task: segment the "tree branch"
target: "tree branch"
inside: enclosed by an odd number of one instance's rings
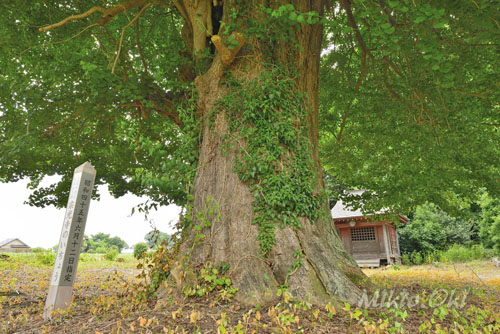
[[[57,28],[69,22],[85,18],[91,15],[96,12],[100,12],[104,14],[105,10],[104,8],[97,6],[90,8],[87,12],[80,14],[70,16],[57,23],[47,26],[39,28],[39,31],[44,32],[42,31],[47,31],[52,29]]]
[[[352,101],[351,101],[348,106],[346,111],[344,113],[339,132],[337,136],[335,136],[337,144],[338,143],[339,143],[341,139],[343,132],[344,131],[347,118],[347,111],[349,110],[352,103]]]
[[[189,16],[185,7],[184,3],[180,0],[172,0],[172,1],[175,6],[179,11],[181,15],[187,23],[188,21],[189,23]]]
[[[360,47],[362,51],[361,68],[360,76],[358,79],[355,90],[358,90],[366,73],[366,57],[371,56],[370,51],[367,47],[365,42],[361,35],[360,31],[358,27],[351,9],[351,6],[349,0],[341,0],[342,7],[345,9],[347,16],[349,24],[354,31],[357,40]]]
[[[392,26],[396,26],[396,23],[390,12],[391,11],[387,8],[387,4],[382,0],[378,0],[378,2],[384,13],[388,16],[388,20],[389,22]]]
[[[136,42],[138,50],[144,69],[144,73],[148,73],[148,69],[146,61],[143,54],[142,49],[140,42],[139,23],[138,19],[136,22]]]
[[[152,109],[161,115],[171,120],[175,124],[180,127],[182,126],[182,121],[179,116],[178,112],[174,109],[174,101],[168,95],[164,96],[160,96],[154,93],[144,99],[147,101],[151,102],[153,105]],[[131,103],[120,104],[120,107],[128,107],[137,108],[139,113],[143,118],[147,118],[152,110],[147,110],[144,102],[138,99]]]
[[[102,13],[102,18],[96,22],[98,25],[104,25],[110,21],[113,17],[122,12],[141,5],[145,4],[148,0],[130,0],[109,8],[104,8],[99,6],[95,6],[90,9],[84,13],[70,16],[54,24],[40,28],[39,31],[46,31],[54,29],[62,26],[72,21],[73,21],[89,17],[91,15],[97,12]]]
[[[55,131],[58,128],[62,125],[70,121],[80,115],[80,111],[77,111],[75,112],[66,118],[59,122],[55,124],[50,125],[48,129],[44,132],[44,135],[51,136]]]
[[[212,35],[211,39],[215,47],[218,51],[220,53],[222,62],[227,66],[231,64],[234,60],[236,55],[241,49],[245,42],[245,37],[240,33],[236,32],[231,34],[231,36],[238,44],[238,46],[232,48],[232,49],[226,46],[219,35]]]
[[[149,0],[132,0],[122,3],[110,8],[103,16],[104,17],[97,22],[101,25],[104,25],[112,19],[113,17],[122,12],[127,11],[132,8],[141,6],[145,4]]]
[[[354,90],[358,92],[366,73],[366,60],[367,56],[371,56],[370,52],[365,43],[362,37],[352,12],[351,7],[349,0],[340,0],[341,4],[346,12],[349,24],[354,31],[357,40],[362,52],[361,57],[361,69],[360,74],[356,83]],[[336,138],[337,142],[340,142],[342,135],[344,131],[347,119],[347,114],[353,102],[352,100],[346,109],[341,123],[339,132]]]
[[[93,24],[92,24],[86,27],[82,30],[74,35],[68,38],[58,41],[47,43],[41,44],[36,46],[30,47],[22,51],[22,52],[18,54],[21,55],[32,49],[36,47],[42,47],[64,43],[79,36],[89,29],[98,25],[97,23]]]
[[[488,90],[484,92],[478,93],[470,92],[458,89],[455,87],[453,87],[454,91],[471,96],[477,97],[481,99],[485,99],[486,98],[485,94],[486,95],[491,93],[491,90]]]
[[[361,48],[364,53],[369,54],[369,51],[362,37],[358,27],[351,9],[351,6],[349,0],[341,0],[342,7],[345,9],[347,15],[348,21],[349,24],[354,31],[355,33],[356,38]]]
[[[114,73],[121,50],[124,36],[125,30],[133,24],[140,16],[151,4],[152,3],[148,3],[148,4],[141,8],[133,19],[126,25],[122,28],[122,31],[119,43],[118,49],[114,63],[111,72]]]

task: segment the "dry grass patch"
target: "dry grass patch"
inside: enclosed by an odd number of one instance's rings
[[[419,297],[418,305],[411,307],[397,299],[389,305],[367,308],[350,305],[335,308],[331,305],[319,307],[304,303],[296,303],[285,296],[275,303],[267,305],[243,306],[232,300],[220,299],[220,291],[215,290],[202,297],[192,297],[181,300],[167,295],[159,302],[153,299],[146,303],[137,303],[134,299],[134,291],[130,289],[131,283],[136,282],[138,271],[130,264],[96,260],[86,262],[79,270],[75,284],[74,300],[68,311],[58,313],[51,324],[42,320],[42,313],[52,267],[48,266],[31,266],[28,260],[18,261],[10,269],[4,262],[0,275],[0,333],[213,333],[500,333],[500,308],[498,295],[500,291],[499,269],[486,262],[475,262],[457,265],[434,265],[371,270],[365,271],[380,289],[380,293],[392,291],[396,297],[406,290],[413,298]],[[431,296],[436,289],[447,291],[468,291],[463,307],[438,305],[439,300],[432,301]],[[372,301],[374,291],[366,293]]]

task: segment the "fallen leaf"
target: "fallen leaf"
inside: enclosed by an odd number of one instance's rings
[[[195,323],[197,319],[197,315],[196,311],[193,310],[191,314],[190,315],[190,323]]]

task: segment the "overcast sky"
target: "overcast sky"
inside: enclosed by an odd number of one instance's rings
[[[28,198],[31,190],[27,189],[28,180],[24,180],[14,183],[0,183],[0,241],[9,238],[18,238],[31,247],[42,247],[46,248],[53,247],[58,243],[64,217],[65,209],[56,209],[52,206],[43,209],[23,204]],[[92,235],[101,232],[120,237],[129,245],[144,241],[144,235],[152,230],[151,222],[145,220],[143,214],[136,212],[133,216],[129,216],[132,208],[146,200],[129,194],[115,200],[109,193],[106,187],[101,186],[99,190],[101,197],[100,201],[93,200],[90,205],[85,231],[85,235]],[[161,232],[173,233],[171,227],[178,219],[180,208],[173,205],[170,205],[150,214],[149,218]],[[53,183],[57,178],[46,178],[42,184],[47,185]]]

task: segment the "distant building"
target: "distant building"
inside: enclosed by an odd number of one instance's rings
[[[7,239],[1,242],[0,243],[0,252],[27,252],[31,250],[31,247],[30,247],[19,239],[15,238],[10,238],[12,239]]]
[[[135,249],[132,248],[124,248],[121,252],[121,254],[133,254],[133,250]]]
[[[401,263],[401,258],[399,246],[398,236],[393,222],[382,220],[375,220],[375,215],[385,213],[385,210],[369,215],[365,215],[359,210],[354,210],[346,206],[340,199],[331,210],[334,222],[345,248],[353,257],[360,267],[378,267],[385,264]],[[365,190],[352,190],[347,192],[352,195],[361,195]],[[398,215],[400,222],[404,223],[408,222],[408,218]]]

